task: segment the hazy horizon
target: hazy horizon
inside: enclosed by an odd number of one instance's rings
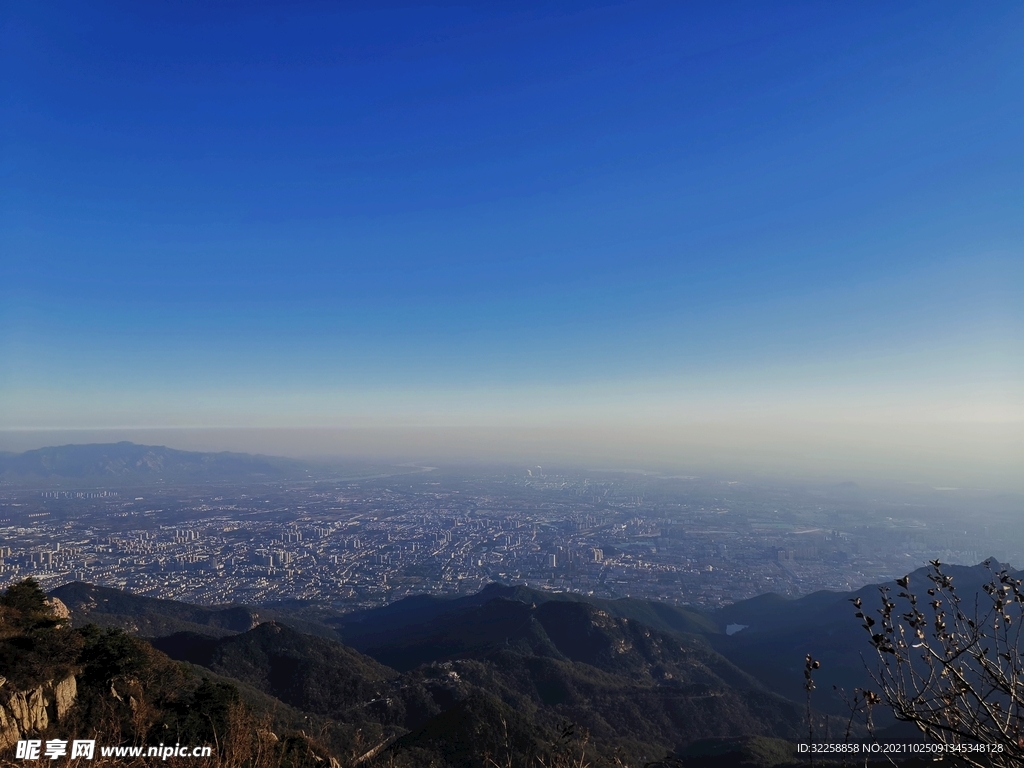
[[[57,435],[154,435],[171,447],[412,460],[560,461],[640,468],[755,472],[1021,490],[1024,485],[1024,109],[1023,8],[1015,5],[687,5],[657,3],[353,8],[313,4],[132,6],[16,3],[1,32],[8,83],[0,262],[0,448],[41,447]]]
[[[626,430],[474,428],[308,429],[176,429],[0,431],[0,451],[16,452],[67,444],[130,442],[197,451],[235,451],[316,460],[530,466],[544,463],[604,470],[689,473],[808,482],[854,482],[872,485],[913,484],[952,489],[1024,492],[1024,484],[1018,470],[1024,457],[1024,439],[1014,425],[1002,428],[962,426],[954,432],[894,430],[884,439],[879,425],[863,425],[841,432],[843,425],[819,425],[781,432],[778,425],[765,425],[757,432],[747,424],[737,426],[711,423],[652,433]]]

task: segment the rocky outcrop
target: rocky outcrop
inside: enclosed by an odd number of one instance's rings
[[[77,683],[74,675],[70,675],[58,683],[53,690],[53,702],[55,718],[58,722],[62,721],[77,699]]]
[[[53,722],[60,722],[74,704],[77,697],[77,685],[75,676],[71,675],[62,680],[49,682],[27,691],[8,691],[0,686],[0,750],[5,749],[27,735],[44,731]]]
[[[71,621],[71,614],[69,609],[65,603],[58,598],[51,596],[46,599],[46,602],[55,618],[57,618],[69,622]]]

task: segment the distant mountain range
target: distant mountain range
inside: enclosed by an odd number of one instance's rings
[[[137,445],[128,441],[108,444],[89,444],[48,447],[16,454],[0,454],[0,480],[19,484],[36,483],[47,484],[74,483],[78,485],[146,485],[155,483],[264,481],[306,478],[324,471],[324,467],[312,463],[285,458],[225,452],[211,453],[182,451],[160,446]]]

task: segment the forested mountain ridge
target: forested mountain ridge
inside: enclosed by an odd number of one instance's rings
[[[278,622],[266,622],[246,632],[218,639],[190,633],[181,633],[151,640],[153,646],[174,658],[203,666],[219,674],[242,681],[299,709],[331,716],[341,716],[348,709],[379,697],[385,689],[384,681],[398,676],[397,672],[339,643],[320,637],[302,634]]]
[[[498,585],[476,595],[452,601],[417,600],[373,614],[335,618],[316,635],[296,631],[284,617],[264,622],[264,609],[238,607],[205,608],[146,598],[84,584],[68,584],[53,593],[67,598],[75,624],[97,619],[144,634],[160,657],[167,652],[201,677],[234,681],[240,690],[257,692],[322,724],[323,741],[343,765],[361,756],[365,765],[391,759],[410,765],[484,766],[484,755],[512,749],[516,764],[533,765],[532,758],[554,749],[585,749],[595,766],[618,757],[636,766],[659,759],[701,739],[763,736],[796,738],[800,728],[800,707],[772,694],[713,650],[703,636],[650,626],[607,610],[609,605]],[[686,626],[691,617],[672,608],[661,621]],[[563,738],[563,724],[575,723],[575,736]],[[356,638],[358,650],[330,637]],[[496,726],[510,733],[495,743]],[[643,606],[627,605],[627,611],[651,610]]]
[[[849,593],[818,593],[794,600],[768,595],[709,614],[642,601],[610,601],[541,592],[519,586],[490,585],[479,593],[453,599],[414,597],[380,608],[346,614],[301,610],[292,622],[288,608],[204,607],[137,596],[74,582],[54,591],[69,607],[73,628],[47,619],[28,636],[13,631],[0,655],[4,676],[28,685],[43,667],[75,674],[81,691],[115,691],[148,701],[158,724],[181,729],[197,696],[266,726],[281,740],[298,723],[302,754],[334,757],[341,766],[420,765],[485,768],[501,754],[510,766],[536,766],[539,758],[574,751],[595,766],[621,764],[638,766],[671,757],[681,765],[782,765],[795,760],[793,743],[806,735],[801,665],[808,652],[824,662],[816,675],[819,688],[830,688],[833,680],[854,683],[866,675],[861,656],[865,641],[849,600],[877,600],[878,585]],[[982,566],[948,569],[965,594],[984,584],[991,570]],[[138,686],[141,679],[177,681],[183,693],[173,694],[160,683],[149,693]],[[93,717],[77,705],[69,724]],[[923,572],[909,575],[910,586],[927,586]],[[730,636],[722,631],[727,623],[747,625]],[[831,704],[816,692],[815,708],[829,709]],[[314,725],[318,738],[301,741]]]
[[[70,582],[51,591],[51,595],[61,600],[70,609],[73,625],[78,626],[93,623],[102,626],[119,627],[141,637],[160,637],[181,632],[190,632],[217,637],[253,629],[262,622],[286,618],[289,625],[303,633],[321,635],[338,639],[336,632],[328,625],[310,621],[285,610],[263,607],[256,608],[242,605],[212,606],[199,606],[177,601],[145,597],[119,590],[80,582]]]
[[[11,586],[0,597],[0,764],[8,766],[16,742],[33,740],[67,746],[75,739],[94,739],[98,746],[152,746],[167,743],[211,748],[213,766],[247,765],[251,768],[313,768],[331,763],[330,737],[319,739],[306,735],[309,717],[244,685],[176,663],[141,640],[117,628],[102,628],[92,623],[74,628],[62,617],[59,604],[47,598],[33,581],[27,580]],[[89,763],[96,766],[127,766],[175,765],[175,760],[108,758],[98,750]]]
[[[160,636],[180,631],[195,631],[216,636],[245,631],[259,624],[259,615],[256,611],[240,606],[213,608],[198,606],[171,600],[164,600],[134,595],[118,590],[80,582],[71,582],[53,590],[49,593],[63,602],[71,612],[72,622],[77,626],[93,623],[103,626],[118,626],[142,637]]]
[[[410,627],[417,627],[483,604],[497,598],[538,605],[549,602],[572,603],[585,603],[618,618],[635,619],[648,626],[659,630],[693,635],[712,634],[720,631],[715,620],[705,613],[689,608],[633,598],[611,600],[597,598],[566,592],[547,592],[523,586],[491,583],[475,594],[454,598],[443,598],[426,595],[416,595],[382,607],[348,613],[326,621],[344,638],[345,642],[358,648],[370,647],[385,638],[403,633]]]
[[[815,705],[824,711],[841,716],[849,712],[840,692],[873,687],[873,681],[863,658],[870,648],[852,602],[859,598],[872,616],[881,605],[880,588],[886,588],[895,596],[901,589],[894,581],[879,585],[868,585],[852,592],[818,592],[794,599],[768,594],[727,606],[712,615],[722,628],[732,623],[746,627],[731,635],[711,634],[706,637],[714,648],[772,690],[797,701],[803,693],[802,663],[808,653],[821,662]],[[942,566],[943,572],[951,578],[962,598],[971,601],[1004,565],[993,558],[974,566]],[[908,587],[919,594],[925,594],[932,585],[927,576],[928,570],[922,567],[908,574]],[[1018,579],[1024,574],[1010,569],[1009,574]]]

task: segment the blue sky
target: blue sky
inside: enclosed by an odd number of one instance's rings
[[[620,4],[12,3],[2,26],[3,93],[0,237],[0,429],[162,427],[629,424],[751,419],[1019,423],[1024,392],[1024,174],[1024,8],[1015,3],[624,3]]]

